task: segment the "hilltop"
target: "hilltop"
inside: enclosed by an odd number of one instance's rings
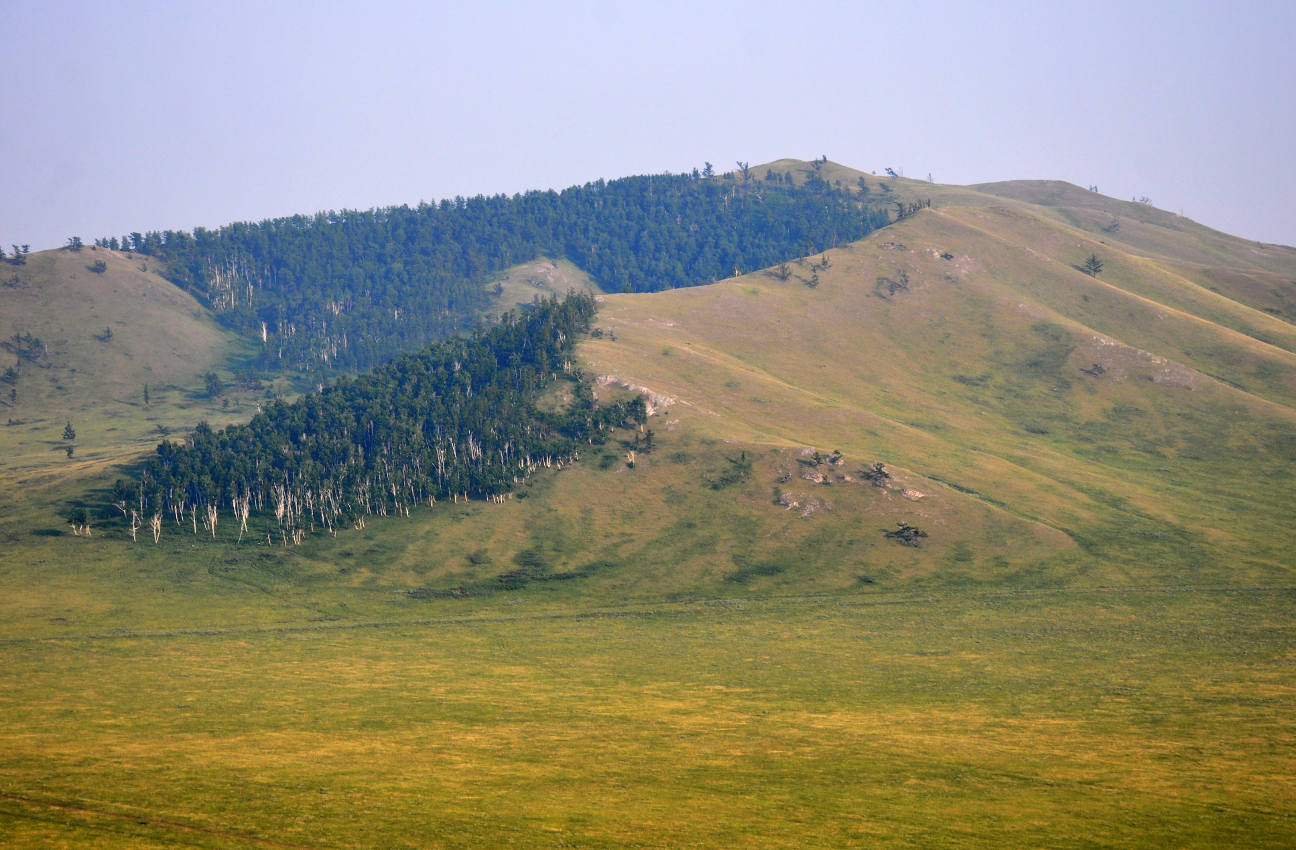
[[[607,470],[638,481],[636,500],[658,500],[669,515],[669,493],[695,493],[700,503],[745,493],[744,521],[760,526],[814,504],[805,521],[761,542],[730,540],[728,567],[677,560],[673,576],[632,582],[639,592],[727,591],[723,578],[754,564],[791,558],[818,525],[832,539],[853,540],[854,555],[820,559],[814,569],[753,574],[742,587],[853,587],[862,561],[877,560],[873,573],[926,581],[997,581],[1009,576],[1035,583],[1158,580],[1190,568],[1200,581],[1269,580],[1290,570],[1284,530],[1292,499],[1289,434],[1296,417],[1296,340],[1293,249],[1248,243],[1138,202],[1123,202],[1053,180],[957,187],[868,174],[826,161],[779,161],[713,179],[751,187],[808,185],[895,205],[895,223],[860,240],[712,284],[654,293],[603,294],[595,334],[577,349],[582,368],[611,390],[647,392],[659,414],[652,424],[659,445],[679,444],[668,454],[642,450],[630,476],[620,449],[602,450],[597,469],[568,474],[584,491],[605,491]],[[158,276],[157,260],[100,248],[37,254],[3,293],[37,337],[56,341],[20,379],[21,398],[43,414],[6,430],[15,447],[13,471],[89,473],[149,447],[168,422],[245,422],[273,392],[268,386],[210,396],[197,386],[205,369],[230,377],[243,347],[188,295]],[[486,315],[567,289],[600,290],[571,260],[540,258],[488,276],[480,284]],[[579,570],[582,559],[643,562],[659,543],[646,537],[609,560],[598,542],[551,560],[553,570]],[[926,521],[937,532],[912,551],[897,550],[880,535],[844,531],[860,521],[879,529]],[[473,565],[436,571],[441,579],[386,573],[398,585],[473,584],[492,574]],[[603,541],[617,537],[616,498],[606,495],[584,514]],[[78,461],[60,467],[57,419],[78,418]],[[709,483],[737,455],[744,457],[743,486],[712,497]],[[510,559],[521,542],[482,530],[492,563]],[[842,456],[838,469],[811,464],[823,488],[807,488],[805,456]],[[892,474],[889,487],[864,487],[867,469],[880,462]],[[567,515],[583,498],[574,492],[551,496]],[[601,569],[579,584],[616,583],[615,572]],[[1101,257],[1102,272],[1088,275],[1082,263]],[[151,385],[153,404],[135,397]]]

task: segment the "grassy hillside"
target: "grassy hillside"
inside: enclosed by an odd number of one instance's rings
[[[863,179],[871,197],[904,202],[931,200],[936,207],[999,207],[1038,216],[1080,232],[1099,245],[1109,245],[1125,253],[1153,259],[1207,289],[1292,322],[1296,319],[1296,247],[1260,243],[1225,234],[1146,203],[1120,200],[1058,180],[1019,180],[961,186],[929,183],[923,180],[872,175],[831,161],[818,165],[788,158],[751,169],[760,176],[768,170],[789,175],[801,182],[814,172],[830,182],[853,188]]]
[[[12,846],[594,847],[1290,846],[1296,834],[1296,695],[1291,686],[1296,440],[1296,268],[1285,248],[1253,245],[1151,209],[1055,183],[953,187],[868,175],[826,162],[822,177],[934,205],[856,244],[711,286],[650,295],[607,295],[580,358],[606,394],[650,392],[654,410],[646,429],[588,449],[578,464],[538,475],[501,504],[461,501],[280,547],[222,525],[215,544],[169,522],[158,545],[107,526],[74,538],[56,515],[63,500],[106,488],[118,472],[105,461],[10,500],[0,521],[0,712],[0,842]],[[498,281],[496,310],[581,280],[578,268],[525,263]],[[884,536],[903,522],[927,533],[911,547]],[[1097,278],[1079,269],[1091,253],[1105,263]],[[803,177],[810,163],[771,164]]]
[[[514,266],[491,277],[486,286],[488,293],[492,299],[490,313],[498,314],[508,309],[530,304],[534,299],[552,296],[563,297],[570,291],[597,294],[601,291],[588,274],[568,260],[540,258],[535,261]]]
[[[953,208],[925,212],[855,245],[826,254],[831,268],[813,271],[806,260],[786,283],[764,273],[695,291],[628,299],[608,296],[600,318],[618,337],[589,344],[591,367],[672,397],[708,432],[778,445],[809,446],[879,459],[927,479],[924,488],[950,504],[977,502],[1062,533],[1100,559],[1089,566],[1110,577],[1121,561],[1138,565],[1139,578],[1179,572],[1193,546],[1208,546],[1226,560],[1200,559],[1198,577],[1285,576],[1291,565],[1286,524],[1291,502],[1296,361],[1290,324],[1185,284],[1153,263],[1091,242],[1043,220],[1003,209]],[[1093,250],[1104,250],[1108,265],[1096,280],[1073,267]]]
[[[1296,256],[1296,248],[1248,241],[1204,226],[1186,218],[1145,203],[1118,200],[1059,181],[1022,180],[974,185],[968,188],[997,197],[1022,201],[1038,207],[1046,215],[1083,230],[1103,234],[1101,238],[1140,254],[1161,256],[1178,262],[1191,261],[1217,267],[1268,271],[1289,275]]]
[[[30,254],[25,265],[0,265],[0,339],[4,347],[4,368],[15,370],[0,388],[0,413],[8,424],[0,430],[0,478],[10,485],[24,485],[53,476],[88,474],[155,446],[160,427],[182,433],[204,418],[216,425],[247,417],[263,393],[238,392],[232,384],[231,359],[242,353],[233,335],[218,326],[198,302],[159,276],[154,259],[87,247],[81,251],[59,250]],[[223,395],[209,398],[202,375],[214,371],[230,389]],[[74,457],[67,459],[61,434],[68,420],[75,426]],[[105,264],[101,272],[92,270],[98,261]]]

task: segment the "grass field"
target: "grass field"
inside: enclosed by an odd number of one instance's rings
[[[162,423],[247,416],[252,396],[222,408],[180,378],[150,406],[69,390],[105,342],[67,331],[43,330],[63,354],[20,378],[29,420],[87,423],[74,458],[10,427],[0,480],[0,847],[87,847],[1290,847],[1296,839],[1296,536],[1296,359],[1290,249],[1244,243],[1153,209],[1046,182],[949,188],[867,175],[870,190],[938,204],[861,242],[792,264],[788,281],[763,271],[709,287],[653,295],[605,296],[582,366],[616,386],[652,390],[654,447],[627,463],[632,433],[588,450],[578,465],[538,475],[504,504],[455,503],[286,546],[257,521],[241,544],[226,517],[214,542],[169,522],[158,545],[104,519],[90,538],[72,535],[60,515],[72,501],[95,502]],[[537,260],[489,282],[501,308],[585,281],[578,268]],[[180,361],[193,377],[238,349],[219,334]],[[883,536],[903,521],[930,533],[914,548]],[[134,257],[104,275],[154,286]],[[146,344],[124,313],[113,341]],[[1075,268],[1092,251],[1106,262],[1097,279]],[[122,394],[148,375],[115,365]],[[828,163],[826,176],[852,186],[862,174]],[[876,487],[863,474],[880,461],[892,477]],[[60,251],[49,264],[88,263]]]
[[[1093,846],[1290,846],[1293,810],[1292,590],[1223,590],[1180,587],[1093,591],[864,594],[687,601],[595,611],[545,607],[524,591],[508,607],[462,619],[440,613],[419,624],[323,625],[298,629],[7,642],[1,703],[6,718],[0,838],[11,847],[173,846],[592,847]]]
[[[493,300],[492,306],[495,313],[529,304],[537,297],[565,297],[569,291],[597,293],[601,291],[588,275],[566,259],[542,259],[508,268],[487,281],[487,290]]]
[[[1157,581],[1131,584],[1132,562],[1109,564],[987,506],[917,504],[870,486],[832,485],[831,506],[806,517],[770,501],[768,483],[802,455],[768,449],[754,461],[751,479],[716,492],[696,470],[718,477],[736,446],[697,438],[680,425],[632,469],[588,461],[535,481],[521,501],[449,505],[411,520],[388,519],[295,548],[197,543],[190,531],[169,526],[159,547],[115,537],[20,539],[0,557],[0,714],[0,844],[16,847],[481,847],[1155,846],[1289,846],[1295,828],[1296,690],[1292,678],[1296,585],[1247,585],[1189,571],[1143,570]],[[919,551],[880,538],[898,516],[946,530]],[[422,588],[468,588],[464,597],[410,594]],[[524,566],[534,581],[502,583]]]

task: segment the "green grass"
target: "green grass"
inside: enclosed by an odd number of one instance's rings
[[[564,296],[570,291],[597,293],[602,292],[589,275],[569,261],[562,259],[539,258],[532,262],[520,264],[491,276],[485,287],[492,298],[492,312],[499,313],[512,308],[529,304],[537,297]]]
[[[1213,592],[1166,588],[1101,592],[889,594],[683,602],[607,611],[533,609],[533,595],[491,617],[400,625],[233,632],[207,636],[116,637],[8,644],[1,701],[6,720],[0,824],[7,846],[167,845],[242,846],[219,832],[309,846],[470,847],[502,842],[521,847],[839,847],[884,843],[889,846],[1286,846],[1292,837],[1292,721],[1290,592]]]
[[[371,519],[364,529],[309,536],[301,547],[285,547],[255,519],[240,545],[236,523],[222,519],[214,541],[168,519],[158,546],[144,529],[135,543],[116,520],[97,522],[94,538],[74,537],[55,513],[74,491],[54,487],[0,526],[10,545],[0,552],[0,638],[141,629],[247,627],[335,619],[364,620],[420,616],[410,597],[460,597],[470,611],[521,584],[538,583],[555,604],[584,604],[589,600],[648,601],[685,595],[799,591],[832,592],[854,588],[863,567],[885,588],[960,579],[990,582],[1034,566],[1043,580],[1057,582],[1071,576],[1079,549],[1063,535],[1023,520],[979,500],[954,500],[896,469],[887,490],[870,486],[858,474],[873,458],[847,455],[840,467],[822,466],[830,485],[805,480],[799,451],[731,445],[663,428],[655,453],[638,455],[633,471],[623,461],[624,449],[610,446],[571,469],[539,476],[507,503],[444,503],[406,519]],[[940,532],[919,551],[888,543],[881,533],[903,519]],[[976,547],[977,557],[954,573],[937,569],[957,546]],[[795,564],[781,572],[751,575],[739,588],[729,577],[755,564]],[[926,494],[917,502],[901,494],[917,482]],[[994,558],[975,542],[980,538],[994,541]],[[796,506],[775,503],[778,493],[787,493]]]
[[[157,548],[104,527],[96,538],[24,536],[0,554],[0,711],[6,717],[0,759],[0,834],[7,846],[245,846],[256,838],[300,846],[736,847],[953,846],[1285,846],[1291,842],[1296,723],[1289,669],[1294,646],[1290,585],[1244,586],[1193,568],[1191,535],[1144,517],[1093,552],[988,505],[955,480],[916,504],[897,495],[917,482],[897,468],[887,490],[841,480],[824,487],[800,478],[802,451],[751,447],[751,477],[714,491],[705,476],[727,470],[740,448],[675,425],[632,470],[587,464],[541,476],[508,505],[448,504],[406,520],[387,519],[296,547],[202,543],[171,525]],[[917,523],[936,532],[919,551],[884,541],[881,531],[922,512]],[[770,500],[776,486],[832,503],[806,517]],[[1111,557],[1139,580],[1114,581],[1092,561]],[[410,595],[419,588],[470,588],[466,595]],[[847,472],[873,460],[846,455]]]

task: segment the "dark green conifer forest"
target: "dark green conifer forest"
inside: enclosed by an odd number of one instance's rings
[[[801,186],[783,174],[756,180],[749,174],[702,178],[697,175],[655,175],[594,182],[564,190],[465,198],[366,211],[325,212],[193,231],[165,231],[96,240],[101,246],[150,254],[165,261],[168,278],[202,298],[226,324],[261,342],[258,368],[295,371],[318,379],[367,369],[471,326],[490,303],[484,286],[490,274],[543,255],[568,258],[589,273],[605,292],[652,291],[703,284],[852,241],[889,222],[887,210],[858,193],[832,185],[812,174]]]
[[[567,359],[574,340],[591,328],[595,299],[578,294],[505,313],[498,325],[484,331],[479,318],[489,304],[488,275],[539,256],[566,257],[585,269],[605,291],[651,291],[696,285],[823,250],[890,223],[886,208],[810,174],[802,184],[773,172],[757,182],[745,168],[741,176],[659,175],[600,181],[558,192],[541,191],[372,210],[332,212],[184,232],[168,231],[97,240],[99,245],[160,257],[171,280],[200,296],[225,323],[261,341],[258,367],[307,375],[328,387],[289,403],[275,400],[246,424],[215,431],[203,423],[182,443],[163,441],[133,481],[117,481],[112,502],[134,538],[146,526],[157,542],[166,521],[215,538],[222,516],[232,515],[240,539],[251,533],[290,543],[312,530],[332,531],[370,515],[407,515],[412,507],[446,498],[501,498],[536,468],[572,461],[581,445],[601,442],[611,428],[645,419],[643,400],[597,406],[589,383]],[[570,383],[567,403],[556,413],[537,407],[537,399],[559,379]],[[252,516],[264,524],[250,532]]]
[[[273,402],[247,424],[216,431],[202,424],[182,443],[162,442],[134,481],[117,480],[113,490],[114,505],[133,535],[147,523],[156,541],[165,523],[214,538],[223,516],[236,524],[239,540],[250,533],[278,542],[298,542],[311,530],[332,531],[371,515],[407,515],[412,507],[447,498],[501,498],[536,469],[571,462],[581,446],[601,442],[612,427],[644,421],[646,414],[642,398],[596,406],[590,382],[567,359],[572,346],[589,329],[595,306],[593,296],[574,294],[562,301],[551,299],[505,315],[496,327],[430,345],[417,354],[404,355],[366,375],[342,379],[320,392],[306,394],[294,403]],[[566,382],[566,402],[550,413],[536,403],[559,380]],[[248,530],[252,515],[262,523]]]

